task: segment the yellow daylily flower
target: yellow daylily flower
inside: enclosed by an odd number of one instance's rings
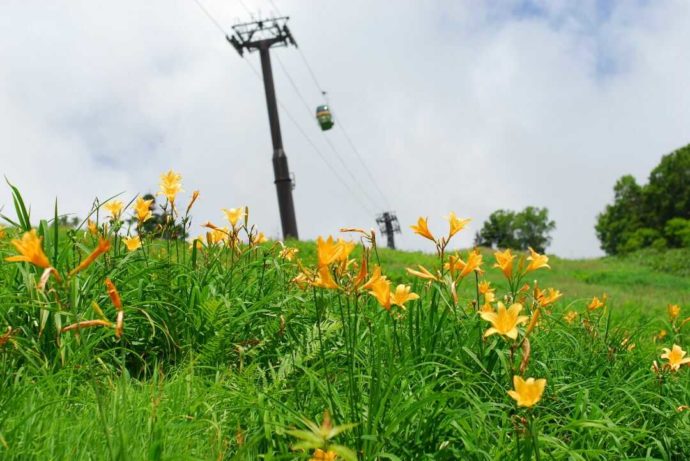
[[[42,237],[38,237],[36,230],[33,229],[23,234],[21,239],[14,239],[10,242],[20,254],[18,255],[7,257],[5,260],[9,262],[28,262],[44,269],[51,267],[50,262],[44,252],[42,246]]]
[[[345,248],[342,244],[335,242],[332,236],[329,236],[327,240],[324,240],[320,235],[317,239],[317,246],[318,266],[320,267],[329,265],[340,259],[341,255]]]
[[[415,233],[430,240],[435,242],[436,240],[432,233],[428,230],[428,218],[424,218],[420,217],[418,220],[417,225],[410,226],[414,233]]]
[[[536,252],[530,247],[529,249],[530,255],[527,259],[530,263],[527,268],[525,272],[530,272],[542,268],[551,268],[548,264],[549,257],[545,255],[542,255]]]
[[[110,248],[110,240],[101,237],[98,243],[97,248],[92,251],[80,264],[69,273],[70,277],[81,271],[85,269],[89,266],[102,254],[107,252]]]
[[[478,284],[478,289],[480,293],[480,294],[485,295],[488,293],[495,291],[491,288],[491,284],[489,281],[483,280]]]
[[[92,235],[97,235],[98,233],[98,227],[96,222],[91,220],[92,219],[87,219],[87,231]]]
[[[246,216],[246,207],[239,207],[241,208],[221,209],[225,214],[226,218],[233,228],[233,229],[237,227],[238,221]]]
[[[529,378],[526,380],[519,376],[515,375],[513,379],[514,390],[508,391],[509,396],[515,400],[518,406],[527,407],[531,407],[538,403],[541,399],[546,385],[546,379],[539,379]]]
[[[206,234],[207,245],[212,245],[226,241],[229,237],[230,233],[228,227],[221,227],[223,228],[213,226],[215,227],[208,227],[212,230]]]
[[[481,269],[480,267],[483,261],[483,256],[477,250],[468,252],[468,258],[467,262],[463,261],[458,255],[451,255],[448,262],[444,264],[444,268],[449,271],[454,278],[459,270],[458,278],[463,278],[474,271],[481,273]]]
[[[510,278],[512,276],[513,266],[513,260],[515,259],[515,255],[512,254],[510,249],[506,249],[505,251],[496,251],[494,254],[496,261],[493,267],[499,268],[503,273],[506,278]]]
[[[587,307],[588,311],[593,311],[602,307],[605,306],[606,296],[604,295],[601,300],[597,297],[593,297],[593,298]]]
[[[310,461],[335,461],[337,458],[337,453],[331,450],[324,451],[324,450],[317,448],[314,452]]]
[[[391,282],[384,277],[380,276],[371,283],[370,288],[370,294],[375,297],[381,306],[386,310],[390,310],[391,306],[391,293],[390,288]]]
[[[119,200],[113,200],[108,202],[102,206],[110,213],[112,220],[117,220],[120,216],[124,208],[123,202]]]
[[[279,254],[279,257],[288,261],[292,261],[297,253],[299,252],[299,248],[287,247],[283,247]]]
[[[427,269],[421,265],[418,265],[419,271],[411,268],[406,268],[406,270],[409,274],[423,279],[430,280],[438,280],[438,277],[433,274]]]
[[[491,323],[493,326],[485,331],[484,338],[497,333],[501,335],[512,339],[516,339],[518,334],[517,326],[528,321],[529,317],[518,315],[523,308],[522,304],[516,303],[512,304],[507,310],[502,302],[498,302],[498,308],[497,312],[481,312],[480,315],[482,319]]]
[[[368,266],[367,253],[365,250],[362,254],[359,270],[357,276],[353,279],[352,283],[352,287],[357,288],[364,283],[367,277],[368,273]]]
[[[664,353],[660,356],[663,359],[669,360],[667,364],[671,369],[673,371],[677,371],[681,366],[685,364],[690,363],[690,358],[684,358],[687,352],[682,349],[679,345],[674,344],[672,349],[664,348],[662,349]]]
[[[142,244],[139,236],[138,235],[136,236],[123,238],[123,241],[128,251],[132,252],[140,248],[141,248]]]
[[[552,304],[557,300],[562,297],[562,293],[560,291],[553,288],[550,288],[546,290],[541,290],[537,288],[535,291],[535,297],[538,303],[541,307],[545,307]]]
[[[339,238],[335,244],[338,250],[338,254],[336,260],[340,261],[344,261],[348,260],[349,256],[356,247],[356,243],[351,241],[346,241],[341,238]]]
[[[568,324],[572,324],[575,321],[579,315],[576,311],[571,310],[566,313],[563,318]]]
[[[667,308],[667,310],[669,317],[672,321],[679,316],[681,311],[681,307],[679,305],[675,304],[669,304]]]
[[[381,270],[380,266],[375,266],[372,274],[370,278],[362,287],[363,290],[369,290],[381,279],[386,279],[386,277],[382,276]]]
[[[4,226],[0,225],[0,239],[6,238],[5,237],[6,235],[5,228]]]
[[[182,191],[181,179],[182,179],[181,175],[175,172],[171,169],[166,173],[160,175],[159,192],[160,194],[165,196],[171,204],[174,204],[176,196]]]
[[[139,223],[143,223],[152,218],[152,212],[150,208],[152,203],[153,203],[153,199],[146,200],[138,196],[134,206],[135,216]]]
[[[318,276],[314,279],[313,286],[321,288],[332,289],[337,289],[338,285],[333,278],[329,269],[328,266],[323,266],[318,269]]]
[[[659,333],[653,338],[657,341],[660,341],[664,339],[668,334],[667,330],[663,329],[659,331]]]
[[[263,232],[259,232],[254,239],[253,243],[256,245],[258,245],[266,242],[268,240]]]
[[[200,194],[200,190],[196,190],[192,192],[192,197],[188,206],[185,213],[188,215],[195,202],[196,202]]]
[[[492,305],[491,306],[491,301],[488,301],[483,304],[479,311],[481,315],[481,313],[495,313],[495,311]]]
[[[411,287],[407,285],[400,284],[396,287],[395,291],[390,294],[390,303],[398,306],[404,309],[404,305],[406,302],[418,299],[420,297],[415,293],[411,292]]]
[[[472,220],[468,218],[464,219],[460,219],[456,216],[454,212],[450,212],[445,218],[449,221],[449,232],[448,239],[452,238],[454,235],[466,227],[466,225]]]

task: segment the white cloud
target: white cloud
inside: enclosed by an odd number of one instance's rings
[[[683,1],[620,3],[607,12],[598,2],[541,2],[527,9],[525,2],[503,3],[451,2],[318,2],[274,0],[284,14],[291,14],[291,29],[329,95],[339,123],[344,123],[399,216],[405,232],[398,240],[404,248],[424,248],[426,244],[406,230],[418,215],[430,215],[432,227],[443,227],[442,216],[451,210],[474,218],[473,231],[494,209],[548,206],[558,225],[551,250],[566,256],[590,256],[600,253],[593,229],[595,216],[611,198],[612,185],[619,176],[631,172],[643,180],[662,155],[688,142],[690,94],[686,91],[690,62],[681,58],[682,45],[690,42],[690,7]],[[273,236],[280,232],[271,165],[271,148],[262,84],[191,0],[130,2],[2,2],[0,15],[0,171],[21,187],[37,216],[48,216],[57,195],[62,209],[83,216],[95,194],[102,197],[125,190],[131,195],[155,189],[159,173],[172,167],[183,173],[186,192],[202,189],[196,220],[221,220],[219,208],[250,204],[256,224]],[[373,226],[373,217],[365,208],[380,209],[360,193],[354,197],[338,181],[282,112],[284,145],[297,180],[295,201],[302,238],[336,231],[342,225]],[[311,107],[322,101],[295,49],[276,49],[273,57],[278,96],[353,190],[363,190],[377,202],[381,202],[338,128],[326,133],[362,184],[353,184],[314,123],[282,73],[278,58],[285,64]],[[234,20],[248,16],[237,2],[207,0],[203,3],[229,29]],[[270,13],[269,2],[245,0],[249,6]],[[0,205],[12,206],[7,189],[0,188]],[[457,244],[471,245],[471,231]],[[256,55],[247,58],[259,69]]]

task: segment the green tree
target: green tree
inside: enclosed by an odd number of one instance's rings
[[[657,248],[690,246],[690,238],[687,222],[690,218],[690,144],[665,156],[650,174],[648,184],[639,186],[631,175],[622,176],[614,185],[614,203],[606,206],[605,210],[598,215],[595,229],[602,248],[608,254],[624,253],[651,246]]]
[[[556,227],[555,221],[549,219],[547,208],[540,208],[528,206],[521,212],[516,214],[514,223],[515,233],[515,238],[519,242],[520,248],[524,250],[531,247],[536,251],[540,253],[544,252],[551,242],[550,234]]]
[[[690,218],[690,144],[669,154],[664,156],[658,166],[654,168],[650,174],[648,184],[645,188],[645,204],[651,221],[646,223],[651,227],[661,230],[669,219],[678,217],[686,219]]]
[[[475,235],[475,245],[478,246],[504,248],[517,248],[519,244],[516,239],[515,234],[515,212],[508,210],[499,209],[493,212],[484,223],[482,229]]]
[[[484,223],[482,229],[475,235],[475,245],[496,248],[508,248],[520,250],[525,250],[530,247],[536,251],[543,253],[551,241],[550,233],[556,228],[555,222],[549,219],[548,209],[529,206],[519,213],[509,210],[498,210],[492,213]]]
[[[619,178],[614,187],[614,203],[606,206],[605,211],[598,215],[595,230],[601,244],[601,248],[608,254],[616,254],[620,252],[627,240],[635,231],[643,225],[644,205],[643,189],[630,174]]]

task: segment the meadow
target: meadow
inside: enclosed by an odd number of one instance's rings
[[[643,252],[627,257],[569,260],[539,254],[477,249],[450,251],[458,233],[466,231],[467,220],[456,216],[421,218],[410,229],[428,244],[429,252],[402,252],[380,248],[373,230],[338,229],[314,242],[271,242],[251,224],[251,211],[244,207],[218,210],[224,221],[204,223],[205,235],[192,239],[166,238],[190,229],[197,192],[188,203],[180,203],[181,177],[172,171],[160,176],[163,222],[150,232],[143,225],[152,219],[151,203],[139,197],[126,204],[116,198],[96,204],[76,230],[60,227],[58,206],[51,218],[33,222],[18,190],[13,187],[14,209],[0,235],[0,458],[10,460],[224,460],[358,460],[535,460],[690,459],[690,359],[686,358],[690,289],[683,253]]]

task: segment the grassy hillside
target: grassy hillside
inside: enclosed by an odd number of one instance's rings
[[[684,320],[687,308],[673,319],[667,314],[667,304],[688,305],[690,282],[685,277],[654,269],[641,258],[579,260],[548,259],[549,267],[527,270],[527,255],[517,255],[511,271],[495,269],[495,254],[483,249],[482,260],[463,251],[463,263],[478,265],[444,269],[439,255],[379,250],[366,241],[354,248],[342,243],[289,242],[299,250],[295,257],[276,242],[261,242],[257,230],[230,213],[227,233],[217,230],[203,246],[145,237],[142,247],[129,250],[118,219],[105,219],[88,231],[63,233],[45,221],[39,228],[43,246],[31,240],[29,217],[18,207],[17,227],[4,230],[0,243],[0,340],[0,458],[5,459],[267,459],[477,459],[687,459],[690,455],[690,371],[686,364],[673,371],[661,357],[663,347],[688,346]],[[500,314],[499,302],[521,304],[524,321],[517,322],[514,339],[505,323],[491,323],[486,313]],[[515,377],[546,379],[542,396],[515,387]],[[443,272],[437,281],[411,277],[404,269],[420,265]],[[541,289],[556,288],[564,294],[549,301],[535,290],[535,279]],[[496,298],[478,292],[478,281],[490,282]],[[593,297],[605,298],[605,305],[588,309]],[[486,336],[492,324],[500,332]],[[376,278],[379,263],[384,278]],[[520,390],[519,400],[508,392]],[[667,336],[655,338],[663,328]]]

